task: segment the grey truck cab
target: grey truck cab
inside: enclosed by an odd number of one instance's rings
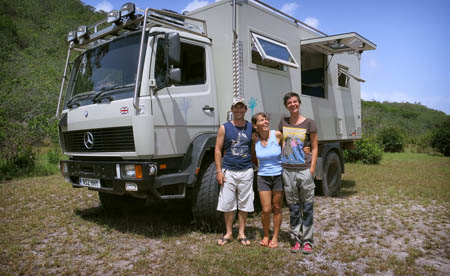
[[[286,111],[282,103],[282,96],[290,90],[302,95],[302,113],[318,122],[319,144],[319,157],[316,178],[322,180],[321,188],[326,196],[338,194],[344,166],[341,149],[351,146],[361,135],[360,85],[359,64],[361,52],[377,47],[357,33],[329,36],[259,1],[227,1],[223,0],[184,15],[164,10],[140,9],[128,2],[118,11],[109,12],[106,19],[91,26],[80,26],[68,36],[69,47],[56,115],[60,118],[59,129],[62,151],[70,158],[60,163],[64,179],[75,187],[84,187],[97,192],[103,207],[111,209],[129,206],[142,207],[148,198],[158,200],[185,199],[191,204],[196,221],[215,223],[219,215],[216,211],[218,188],[215,178],[214,149],[217,130],[220,124],[230,119],[230,108],[233,97],[245,97],[249,107],[247,120],[256,112],[264,111],[271,114],[273,129]]]

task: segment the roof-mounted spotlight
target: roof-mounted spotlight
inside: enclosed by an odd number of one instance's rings
[[[132,18],[134,16],[135,12],[135,4],[130,2],[131,3],[126,3],[121,7],[120,11],[120,15],[123,17],[128,16],[126,17]]]
[[[117,10],[113,10],[107,13],[107,23],[114,23],[118,21],[119,19],[120,21],[120,12]]]
[[[76,40],[76,31],[73,30],[69,32],[67,36],[67,42],[69,42],[69,43]]]
[[[85,25],[81,26],[80,25],[77,29],[77,38],[81,39],[82,38],[88,35],[88,33],[87,26]]]
[[[88,29],[86,25],[82,25],[84,26],[79,26],[77,29],[77,39],[80,44],[83,44],[85,40],[86,39],[87,39],[89,34],[88,33]]]

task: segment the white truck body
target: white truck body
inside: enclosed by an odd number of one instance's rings
[[[316,176],[327,181],[340,181],[340,175],[343,171],[342,148],[361,137],[360,60],[362,51],[375,49],[376,45],[356,33],[327,36],[291,17],[258,1],[229,1],[223,0],[188,13],[187,17],[170,14],[154,10],[145,10],[143,17],[132,17],[103,31],[96,28],[91,36],[83,34],[71,42],[67,59],[68,64],[71,51],[77,48],[83,52],[76,61],[67,86],[64,81],[61,88],[60,104],[63,89],[67,90],[62,112],[58,104],[57,115],[61,118],[60,127],[61,147],[70,160],[61,163],[64,177],[75,187],[86,186],[104,196],[108,193],[119,195],[148,196],[163,199],[186,197],[190,188],[194,194],[211,165],[215,137],[218,127],[228,119],[232,100],[237,95],[245,98],[249,108],[246,115],[248,121],[254,113],[263,111],[271,115],[271,129],[276,128],[283,114],[288,115],[281,98],[288,92],[295,92],[302,96],[301,113],[317,122],[320,150]],[[181,45],[179,50],[181,75],[180,80],[163,84],[173,67],[167,53],[171,51],[167,34],[178,34]],[[143,178],[131,181],[124,176],[126,164],[141,166]],[[136,85],[123,84],[110,93],[106,89],[110,83],[121,79],[132,79]],[[233,54],[233,46],[236,38],[239,44],[237,60]],[[124,66],[138,67],[133,78]],[[122,27],[128,24],[137,31],[123,32]],[[134,41],[133,51],[120,49],[130,47],[125,41]],[[138,41],[142,45],[139,49],[139,62],[136,57]],[[334,157],[327,161],[328,152],[334,152]],[[109,30],[118,37],[102,34]],[[328,166],[334,172],[327,177]],[[164,188],[176,185],[170,192]],[[88,75],[97,69],[100,73]],[[138,22],[134,26],[126,22]],[[84,85],[90,89],[77,88]],[[128,65],[131,60],[137,64]],[[122,60],[124,68],[119,67]]]

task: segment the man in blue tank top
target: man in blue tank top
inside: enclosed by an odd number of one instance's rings
[[[220,186],[220,190],[217,210],[223,212],[226,226],[226,232],[222,238],[218,240],[217,244],[222,246],[232,241],[232,229],[235,211],[238,210],[239,229],[238,240],[242,245],[251,245],[245,234],[245,229],[247,214],[254,211],[253,200],[254,202],[253,181],[253,168],[251,156],[252,123],[246,121],[244,117],[247,110],[247,107],[243,98],[234,98],[231,109],[233,116],[233,120],[227,122],[219,127],[215,148],[216,178]],[[222,159],[222,149],[224,154]]]

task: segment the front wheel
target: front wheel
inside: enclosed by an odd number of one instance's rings
[[[330,151],[326,156],[323,168],[323,175],[322,182],[320,187],[323,195],[326,196],[337,196],[339,193],[341,185],[341,181],[342,167],[339,156],[335,151]]]
[[[216,179],[216,169],[215,162],[211,162],[205,169],[200,176],[198,186],[195,190],[196,192],[192,201],[192,214],[197,225],[219,231],[224,229],[224,218],[222,213],[216,210],[217,208],[220,187]]]

